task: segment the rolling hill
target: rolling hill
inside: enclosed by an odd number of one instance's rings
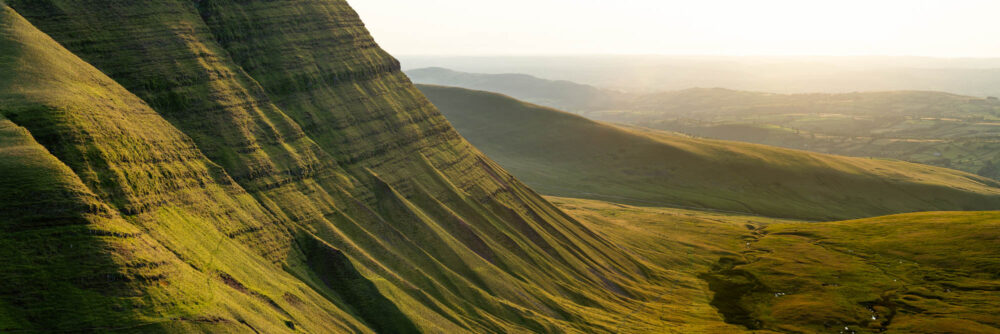
[[[653,130],[620,127],[593,121],[576,115],[522,102],[500,94],[449,87],[420,85],[421,89],[467,139],[529,185],[545,194],[606,200],[640,205],[690,207],[751,213],[769,216],[819,220],[857,218],[904,212],[938,210],[979,210],[1000,208],[1000,182],[949,169],[890,160],[844,157],[741,143],[691,138]]]
[[[592,119],[678,132],[708,138],[740,141],[849,156],[889,158],[956,169],[996,179],[1000,176],[1000,100],[929,91],[893,91],[829,94],[779,94],[715,88],[692,88],[675,91],[644,93],[625,93],[562,81],[552,81],[525,75],[467,73],[438,68],[409,70],[415,82],[497,92],[525,101],[577,113]]]

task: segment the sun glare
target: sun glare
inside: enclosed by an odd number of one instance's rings
[[[421,1],[395,0],[354,0],[350,3],[356,8],[382,46],[397,54],[710,54],[737,55],[759,54],[828,55],[900,55],[966,57],[1000,57],[1000,43],[993,42],[995,36],[1000,35],[1000,25],[992,24],[1000,10],[1000,2],[980,0],[851,0],[829,1],[775,0],[747,1],[733,0],[675,1],[649,0],[602,1],[598,0],[513,0],[501,2],[450,0]]]

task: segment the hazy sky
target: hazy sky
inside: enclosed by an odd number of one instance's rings
[[[750,55],[902,55],[958,57],[1000,57],[1000,0],[609,0],[349,0],[382,47],[397,55],[568,54],[675,54]]]

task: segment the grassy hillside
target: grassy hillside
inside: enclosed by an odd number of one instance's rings
[[[4,331],[75,329],[79,330],[130,329],[139,331],[188,330],[223,331],[249,327],[267,331],[289,330],[286,322],[306,328],[335,331],[367,327],[337,305],[342,300],[326,297],[274,263],[288,257],[301,257],[292,247],[292,236],[283,228],[272,224],[274,217],[195,147],[191,140],[157,115],[148,105],[42,33],[9,8],[3,6],[0,49],[7,50],[0,63],[0,113],[4,127],[3,211],[4,282],[3,286],[4,320],[0,325]],[[296,318],[286,311],[294,307],[300,311]],[[293,306],[289,299],[302,301]]]
[[[0,291],[0,331],[122,330],[140,332],[498,332],[611,332],[618,316],[638,309],[652,295],[648,278],[654,271],[533,192],[465,141],[400,71],[398,62],[379,48],[345,1],[200,1],[164,0],[114,3],[70,0],[7,0],[0,23],[0,107],[3,136],[0,169],[18,178],[1,182],[0,241],[3,252]]]
[[[419,86],[466,138],[528,184],[546,194],[608,200],[642,205],[695,207],[815,220],[853,218],[903,212],[934,210],[978,210],[1000,208],[1000,184],[992,180],[948,169],[888,160],[842,157],[742,143],[697,139],[648,130],[618,127],[588,120],[579,116],[522,102],[498,94],[439,86]]]
[[[938,212],[906,214],[829,223],[810,223],[676,209],[636,207],[591,200],[552,198],[555,203],[622,247],[634,250],[639,257],[670,268],[664,279],[675,283],[653,303],[621,324],[622,333],[666,332],[671,333],[709,332],[802,333],[1000,333],[1000,321],[996,316],[1000,306],[998,241],[1000,237],[1000,212]]]

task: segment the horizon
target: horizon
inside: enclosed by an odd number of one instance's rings
[[[904,58],[937,60],[1000,60],[1000,55],[994,56],[934,56],[912,55],[854,54],[835,55],[829,54],[707,54],[685,53],[539,53],[535,54],[529,53],[506,54],[500,53],[453,54],[439,53],[391,53],[396,57],[477,58],[551,58],[574,57],[588,58],[611,57],[641,57],[674,58],[690,58],[694,59],[703,58],[790,58],[794,59],[817,58],[834,58],[838,59],[859,58],[894,59]]]
[[[634,0],[610,4],[595,0],[514,0],[503,3],[472,3],[455,0],[436,0],[418,3],[400,0],[350,1],[376,40],[385,49],[396,56],[529,56],[618,55],[771,57],[919,57],[957,59],[1000,59],[1000,44],[993,42],[993,36],[1000,34],[1000,26],[989,24],[1000,11],[1000,4],[982,0],[926,1],[885,0],[874,3],[862,0],[822,1],[768,0],[750,3],[732,0],[714,0],[697,2]]]

